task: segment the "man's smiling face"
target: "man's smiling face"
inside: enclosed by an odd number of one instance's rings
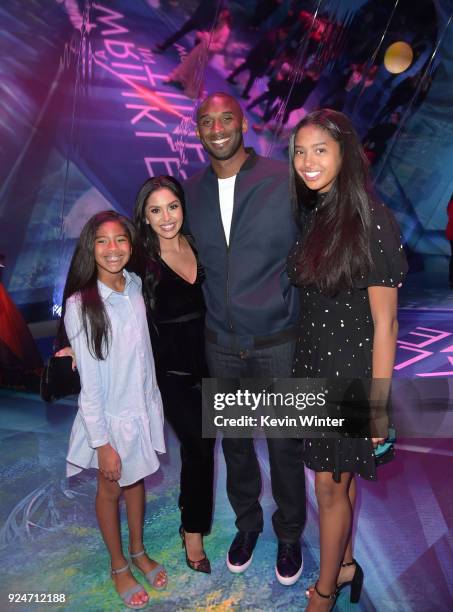
[[[243,134],[247,129],[247,122],[243,115],[241,108],[234,98],[227,95],[213,95],[206,100],[200,107],[197,117],[197,134],[201,141],[204,148],[211,158],[221,161],[229,160],[234,157],[237,152],[244,147],[243,140]]]

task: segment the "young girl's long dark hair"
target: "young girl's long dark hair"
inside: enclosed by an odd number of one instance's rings
[[[70,264],[63,295],[63,308],[61,321],[63,321],[66,301],[71,295],[79,293],[81,297],[81,308],[83,328],[86,336],[89,350],[94,357],[101,360],[105,358],[108,352],[111,331],[110,322],[97,286],[97,268],[94,253],[96,234],[99,227],[106,222],[117,222],[121,224],[132,246],[135,241],[135,230],[131,221],[115,211],[107,210],[98,213],[89,219],[83,228]]]
[[[369,235],[371,223],[371,207],[373,199],[369,182],[367,161],[357,134],[349,118],[340,112],[329,109],[322,109],[306,115],[295,127],[290,138],[289,146],[290,168],[290,182],[293,211],[303,233],[303,237],[297,256],[297,276],[299,285],[313,285],[326,294],[333,295],[346,288],[352,288],[354,280],[367,273],[370,266]],[[294,169],[294,145],[297,132],[302,128],[311,125],[326,131],[340,145],[341,161],[341,168],[335,182],[320,205],[317,192],[309,189],[303,182]],[[317,211],[312,214],[305,231],[302,226],[307,211],[316,207]]]
[[[149,196],[156,191],[162,189],[169,189],[181,203],[184,212],[185,203],[183,190],[181,185],[175,178],[165,175],[160,175],[148,179],[141,187],[136,197],[134,212],[134,221],[137,232],[137,240],[139,251],[137,255],[139,268],[139,272],[143,282],[143,294],[146,305],[149,311],[153,311],[155,307],[155,299],[156,287],[160,278],[160,266],[159,262],[160,252],[159,240],[151,225],[146,222],[146,217],[145,210]]]

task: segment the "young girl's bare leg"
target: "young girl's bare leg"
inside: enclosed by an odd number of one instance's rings
[[[349,565],[351,566],[341,567],[338,579],[338,584],[351,580],[356,570],[356,565]],[[343,560],[342,563],[351,563],[353,559],[352,533],[353,529],[352,522]],[[357,491],[356,484],[356,479],[353,475],[349,485],[348,494],[352,512],[353,514],[354,512]]]
[[[144,550],[143,537],[143,531],[145,504],[145,496],[144,481],[140,480],[132,485],[123,488],[124,498],[125,498],[127,515],[129,530],[129,549],[132,554],[137,554]],[[154,569],[158,564],[146,554],[133,558],[133,563],[145,574]],[[164,586],[168,580],[165,571],[160,571],[155,580],[155,586],[158,588]]]
[[[315,487],[319,510],[320,534],[320,572],[318,582],[318,590],[325,595],[333,594],[336,590],[337,582],[340,566],[343,561],[352,523],[352,508],[348,492],[351,478],[351,473],[342,473],[340,483],[334,481],[330,472],[317,472],[315,478]],[[313,592],[307,610],[329,610],[333,601],[322,599]]]
[[[119,500],[122,490],[118,483],[110,481],[106,478],[98,470],[98,486],[95,505],[97,518],[100,529],[111,558],[111,566],[114,571],[123,568],[128,563],[123,553],[121,541],[119,510]],[[126,571],[113,576],[114,583],[118,593],[123,593],[138,583],[132,575],[130,571]],[[145,603],[148,599],[148,595],[144,592],[133,595],[131,603],[136,604]]]
[[[337,583],[339,585],[345,582],[352,580],[356,569],[356,565],[352,565],[344,567],[340,567]],[[352,520],[351,522],[351,526],[342,563],[351,563],[353,560],[352,535]],[[348,491],[348,496],[353,514],[356,500],[356,480],[353,474],[351,478]],[[314,590],[314,583],[307,588],[307,595],[311,596]]]

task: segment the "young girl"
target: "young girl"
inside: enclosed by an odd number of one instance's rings
[[[368,187],[367,166],[359,139],[350,121],[343,113],[323,108],[306,116],[295,128],[290,141],[290,171],[296,217],[299,222],[304,218],[304,229],[288,259],[288,269],[291,280],[300,287],[301,311],[300,333],[295,353],[294,375],[299,377],[391,379],[397,336],[397,288],[406,274],[407,265],[397,225],[389,209],[373,198]],[[355,473],[372,480],[376,478],[376,464],[373,447],[382,442],[382,438],[347,438],[333,439],[325,438],[305,440],[304,457],[306,465],[315,472],[315,488],[319,509],[320,533],[320,572],[318,581],[308,592],[310,599],[308,610],[329,610],[333,606],[340,587],[351,584],[351,601],[358,601],[364,574],[352,554],[351,531],[355,494]]]
[[[153,588],[164,589],[168,578],[164,568],[148,557],[143,547],[143,527],[145,499],[143,478],[159,469],[158,453],[165,453],[161,397],[157,386],[140,279],[125,269],[131,257],[134,229],[130,221],[112,210],[95,214],[84,226],[71,263],[64,293],[64,324],[75,357],[81,380],[81,391],[78,402],[79,408],[71,433],[67,462],[67,475],[72,476],[83,469],[98,468],[98,483],[96,499],[96,513],[100,529],[111,558],[111,573],[116,589],[128,608],[142,609],[148,604],[148,594],[134,578],[122,549],[119,516],[119,497],[124,493],[129,530],[129,552],[132,562],[143,574]]]

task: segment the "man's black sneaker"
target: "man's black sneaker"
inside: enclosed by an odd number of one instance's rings
[[[254,549],[260,532],[250,532],[238,531],[233,541],[227,554],[226,562],[229,570],[234,573],[242,573],[248,568],[252,560]]]
[[[303,570],[303,563],[300,542],[288,543],[279,541],[278,546],[277,560],[275,570],[278,581],[283,585],[290,586],[297,582]]]

